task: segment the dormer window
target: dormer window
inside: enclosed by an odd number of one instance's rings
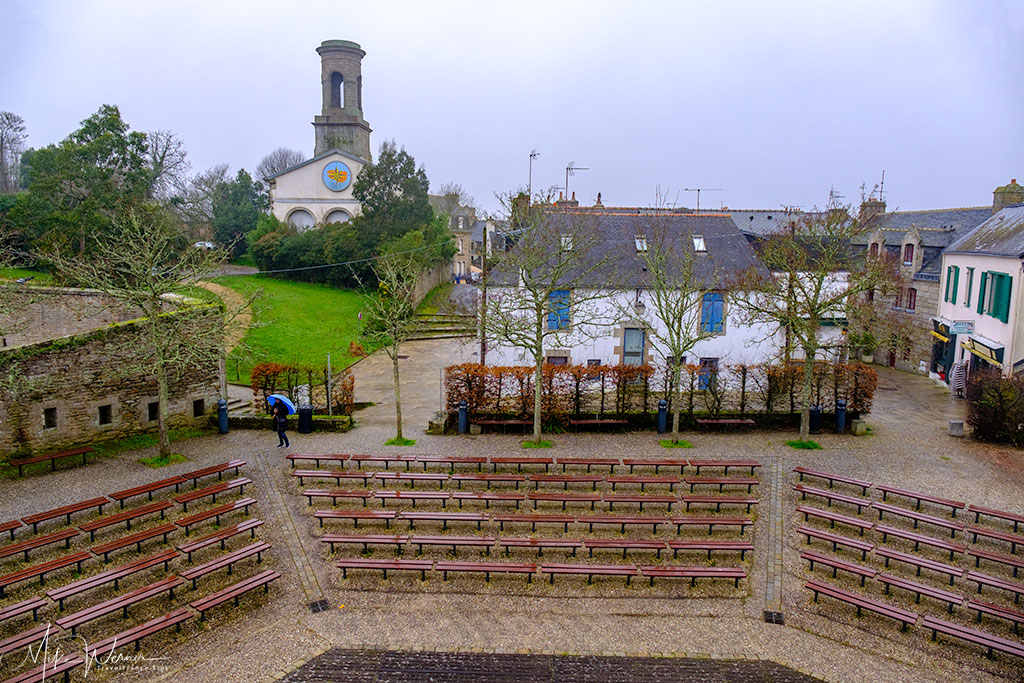
[[[704,237],[701,235],[692,235],[694,251],[699,253],[707,251]]]
[[[560,237],[561,247],[562,251],[572,251],[573,245],[573,235],[561,235]]]
[[[642,235],[638,235],[634,237],[636,249],[637,253],[646,253],[648,249],[646,237]]]
[[[877,242],[873,242],[870,246],[869,251],[870,257],[874,258],[878,256],[879,252],[879,245]]]
[[[909,266],[913,265],[914,259],[914,245],[909,243],[904,246],[903,263],[905,266]]]

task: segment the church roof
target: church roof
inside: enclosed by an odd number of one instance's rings
[[[313,163],[324,159],[332,155],[337,154],[357,162],[363,165],[367,165],[371,163],[367,160],[336,148],[333,148],[300,163],[272,175],[265,177],[264,180],[268,181]]]

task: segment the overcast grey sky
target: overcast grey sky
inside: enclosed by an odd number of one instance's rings
[[[196,171],[220,162],[251,169],[274,147],[285,146],[313,154],[312,118],[321,111],[318,46],[325,39],[348,39],[363,46],[364,113],[373,130],[372,146],[392,137],[425,166],[433,188],[448,180],[461,183],[484,207],[495,208],[494,193],[526,186],[530,150],[542,152],[534,164],[534,189],[563,184],[568,161],[591,169],[570,179],[570,190],[586,205],[601,191],[605,205],[652,205],[658,186],[669,202],[692,207],[696,198],[685,187],[725,188],[700,196],[704,207],[769,208],[823,204],[832,186],[856,204],[862,183],[875,184],[884,168],[889,208],[916,209],[990,204],[994,187],[1024,176],[1024,0],[901,0],[730,2],[357,2],[96,1],[8,0],[0,5],[6,30],[0,73],[0,106],[25,118],[33,147],[57,142],[104,103],[116,104],[134,130],[171,129],[185,140]]]

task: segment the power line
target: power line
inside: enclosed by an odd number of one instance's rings
[[[442,242],[417,248],[381,255],[348,261],[314,266],[310,266],[294,268],[256,271],[255,273],[236,273],[228,274],[218,277],[225,277],[264,274],[272,274],[290,272],[296,272],[358,264],[368,262],[387,257],[416,252],[442,246],[453,241],[451,238]]]

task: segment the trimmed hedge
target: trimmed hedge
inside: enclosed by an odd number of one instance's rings
[[[352,429],[354,425],[352,417],[346,415],[336,416],[312,415],[312,422],[313,432],[346,432]],[[273,431],[273,426],[271,416],[228,416],[229,428],[240,429]],[[298,415],[290,415],[288,419],[288,431],[297,432],[298,422]],[[217,416],[211,416],[211,424],[217,425]]]

